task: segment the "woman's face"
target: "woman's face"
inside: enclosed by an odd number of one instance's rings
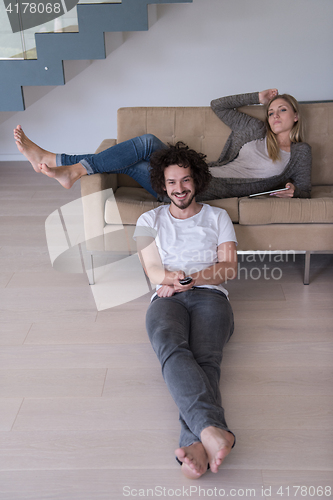
[[[282,98],[278,98],[272,102],[269,106],[267,114],[268,116],[268,122],[273,133],[277,135],[281,133],[288,132],[292,129],[294,123],[298,121],[298,116],[290,104]]]

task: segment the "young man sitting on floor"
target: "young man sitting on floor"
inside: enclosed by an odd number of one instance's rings
[[[196,202],[195,196],[205,189],[210,179],[209,169],[202,154],[190,149],[181,142],[156,152],[151,157],[151,182],[157,193],[162,195],[166,192],[171,201],[171,205],[163,205],[144,214],[138,219],[134,236],[137,242],[141,262],[148,277],[158,287],[146,314],[146,327],[153,348],[161,364],[164,379],[180,413],[181,430],[179,448],[175,451],[177,460],[182,464],[182,472],[189,478],[198,478],[210,468],[215,474],[235,443],[235,435],[227,428],[219,390],[220,370],[223,348],[233,333],[233,313],[222,283],[236,277],[237,267],[236,239],[232,222],[225,210]],[[192,279],[188,284],[181,284],[185,278]]]

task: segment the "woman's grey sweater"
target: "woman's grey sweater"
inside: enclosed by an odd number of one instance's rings
[[[284,187],[287,182],[292,182],[295,186],[294,197],[306,198],[310,197],[311,189],[311,148],[306,142],[291,143],[291,153],[289,162],[281,174],[266,178],[225,178],[213,177],[205,192],[197,196],[197,201],[202,201],[221,198],[249,196],[247,195]],[[248,142],[265,137],[266,133],[266,127],[264,122],[237,110],[240,106],[259,104],[259,94],[257,93],[243,94],[216,99],[211,102],[211,107],[216,114],[232,131],[217,161],[209,163],[210,167],[226,165],[237,157],[242,146]]]

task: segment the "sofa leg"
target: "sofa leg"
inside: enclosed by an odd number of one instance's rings
[[[310,251],[306,251],[305,255],[305,259],[304,278],[304,285],[309,285],[310,267],[310,263],[311,253]]]
[[[86,269],[87,277],[88,275],[89,285],[93,285],[95,284],[94,277],[93,257],[92,253],[90,256],[90,264],[89,269]]]

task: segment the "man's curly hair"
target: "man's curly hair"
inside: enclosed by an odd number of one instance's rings
[[[205,160],[206,155],[199,153],[192,149],[182,142],[180,141],[173,145],[168,143],[168,148],[155,151],[150,158],[150,177],[152,188],[160,195],[165,194],[165,184],[164,169],[171,165],[177,165],[185,168],[190,167],[195,187],[195,194],[197,195],[203,192],[207,187],[212,177],[210,173],[209,168]]]

